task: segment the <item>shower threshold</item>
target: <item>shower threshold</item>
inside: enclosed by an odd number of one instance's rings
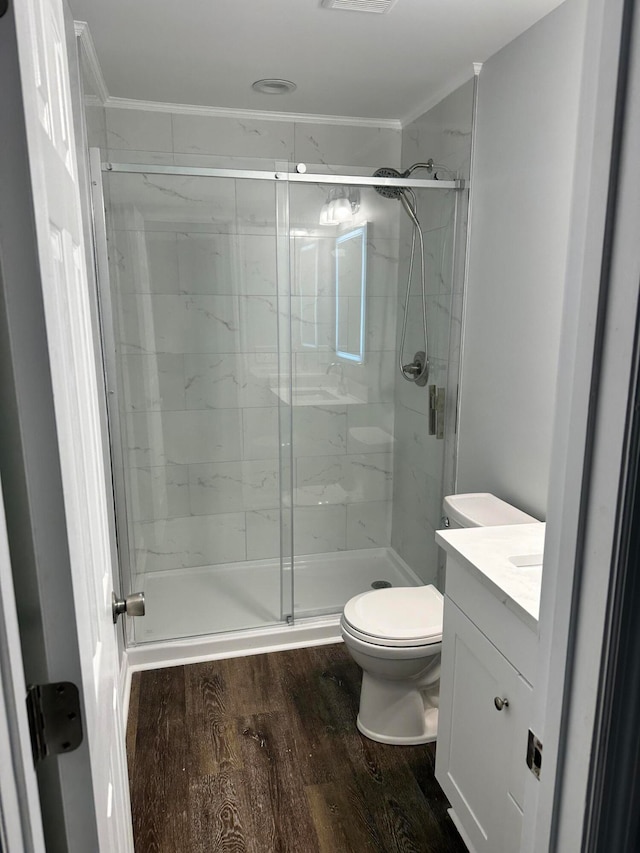
[[[137,575],[136,588],[145,590],[146,612],[144,618],[134,621],[135,644],[175,641],[196,637],[280,625],[280,561],[271,559],[192,568],[181,568]],[[310,555],[296,558],[294,573],[294,615],[296,620],[341,613],[346,602],[356,594],[370,590],[374,582],[387,581],[393,586],[414,586],[422,583],[405,562],[390,547]],[[285,586],[290,576],[288,569],[285,574]]]

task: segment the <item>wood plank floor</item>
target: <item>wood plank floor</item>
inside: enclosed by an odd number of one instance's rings
[[[445,853],[466,853],[464,846],[446,812],[448,804],[434,777],[434,746],[400,747],[381,745],[361,736],[355,726],[359,697],[360,671],[340,644],[135,673],[133,677],[127,737],[136,853],[245,853]]]

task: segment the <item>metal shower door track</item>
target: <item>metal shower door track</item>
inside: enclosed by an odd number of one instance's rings
[[[320,174],[279,171],[271,171],[213,168],[149,164],[138,164],[102,162],[102,171],[116,173],[151,174],[196,177],[208,177],[275,181],[338,185],[429,189],[465,189],[466,183],[461,179],[450,181],[427,179],[412,179],[365,176]]]

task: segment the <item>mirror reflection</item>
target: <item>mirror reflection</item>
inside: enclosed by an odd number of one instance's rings
[[[336,304],[336,356],[361,364],[364,360],[365,349],[366,299],[366,278],[367,274],[366,253],[367,240],[366,233],[367,228],[366,224],[338,236],[335,241],[335,282]]]

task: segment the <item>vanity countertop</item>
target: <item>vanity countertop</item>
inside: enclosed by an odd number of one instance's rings
[[[436,532],[436,542],[474,575],[504,604],[533,629],[537,631],[542,573],[542,556],[544,548],[545,524],[541,522],[529,524],[440,530]]]

